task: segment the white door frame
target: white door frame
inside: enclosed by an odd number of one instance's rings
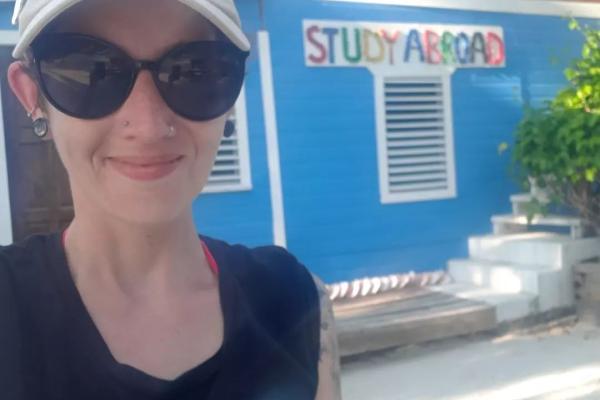
[[[1,104],[2,105],[1,93],[0,95],[0,181],[0,245],[7,245],[13,242],[11,212],[8,179],[5,139],[4,121]],[[14,46],[18,39],[18,32],[11,30],[0,30],[0,45],[5,46]]]
[[[273,227],[272,225],[274,244],[282,247],[287,248],[287,243],[285,223],[285,216],[283,199],[277,125],[273,77],[270,38],[269,32],[262,30],[257,33],[258,43],[258,50],[260,65],[260,74],[266,135],[269,178]]]

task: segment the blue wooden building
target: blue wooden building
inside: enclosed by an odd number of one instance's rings
[[[584,2],[513,0],[477,5],[473,1],[329,0],[237,0],[244,27],[253,44],[245,87],[236,107],[236,135],[223,142],[209,185],[193,206],[199,232],[251,246],[274,243],[285,246],[326,282],[412,271],[443,269],[448,259],[466,256],[468,236],[490,232],[490,215],[510,211],[509,195],[519,190],[508,174],[509,156],[497,154],[500,142],[510,142],[524,106],[551,98],[566,82],[562,71],[581,50],[582,36],[568,29],[567,15],[592,18],[583,21],[593,25],[600,16],[600,6]],[[9,174],[5,167],[3,135],[0,135],[0,241],[11,241]],[[17,39],[10,22],[13,2],[0,2],[0,45],[9,46]]]

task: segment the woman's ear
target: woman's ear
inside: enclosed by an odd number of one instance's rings
[[[38,87],[35,81],[30,75],[21,61],[15,61],[9,65],[7,74],[9,86],[24,108],[27,113],[32,113],[31,118],[34,120],[43,116],[39,107],[38,100]]]
[[[49,118],[43,114],[43,107],[39,104],[40,98],[38,85],[27,70],[24,64],[20,61],[15,61],[9,65],[7,74],[9,86],[17,98],[24,108],[30,118],[34,121],[40,118]],[[48,133],[41,138],[43,140],[50,140],[52,135]]]

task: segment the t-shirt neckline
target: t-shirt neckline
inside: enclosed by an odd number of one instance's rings
[[[231,337],[232,323],[229,319],[230,314],[229,303],[223,299],[226,289],[222,262],[217,266],[213,253],[205,242],[200,238],[206,256],[213,271],[217,271],[220,301],[224,324],[224,336],[222,346],[208,359],[172,380],[159,378],[126,364],[121,363],[115,359],[88,311],[75,284],[69,269],[65,251],[63,245],[64,232],[55,236],[54,247],[58,261],[54,272],[59,282],[63,297],[69,308],[69,317],[75,319],[74,324],[77,328],[75,334],[82,351],[93,361],[100,364],[100,373],[106,373],[116,380],[148,395],[160,395],[192,379],[196,384],[212,377],[220,370],[225,349]]]

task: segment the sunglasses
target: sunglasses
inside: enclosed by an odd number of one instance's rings
[[[207,121],[225,114],[235,103],[240,93],[245,74],[245,63],[249,53],[241,50],[231,43],[223,41],[195,41],[176,46],[155,61],[135,60],[114,44],[86,35],[71,33],[42,34],[31,45],[34,61],[35,71],[44,95],[53,106],[67,115],[82,119],[96,119],[110,115],[122,106],[130,95],[140,71],[146,69],[150,71],[157,89],[167,105],[178,115],[192,121]]]

